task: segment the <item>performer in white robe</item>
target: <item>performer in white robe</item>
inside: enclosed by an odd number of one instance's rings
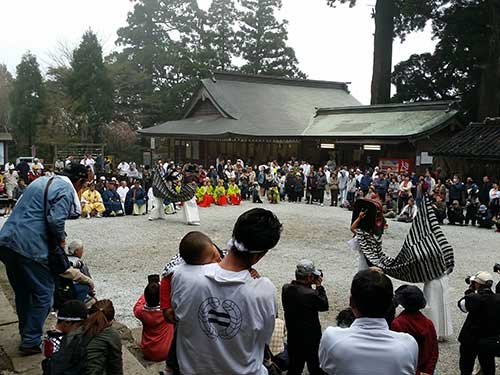
[[[187,201],[184,202],[183,209],[186,224],[190,225],[199,226],[200,224],[199,208],[196,202],[196,198],[194,196],[191,200]]]
[[[441,278],[435,279],[424,283],[424,293],[427,303],[427,305],[423,312],[434,324],[438,338],[441,341],[453,334],[452,320],[451,316],[448,280],[448,275],[443,275]]]

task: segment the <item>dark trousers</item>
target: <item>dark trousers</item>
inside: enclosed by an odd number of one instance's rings
[[[0,247],[0,259],[5,265],[8,278],[15,295],[16,308],[19,321],[19,333],[21,337],[21,346],[26,347],[40,346],[43,334],[43,326],[51,308],[54,291],[54,278],[48,267],[32,260],[22,256],[10,249],[5,247]]]
[[[319,338],[315,344],[311,345],[308,343],[298,342],[288,339],[288,350],[290,362],[287,374],[290,375],[301,375],[304,367],[306,363],[310,375],[323,375],[327,374],[321,370],[319,366],[319,355],[318,357],[319,343],[320,339]]]
[[[461,375],[471,375],[473,371],[474,363],[477,356],[481,367],[483,375],[495,375],[495,360],[494,356],[478,353],[478,345],[466,343],[467,344],[461,343],[460,346],[460,358],[459,362],[460,372]]]
[[[331,190],[331,206],[337,206],[338,204],[338,195],[339,191],[337,190]]]

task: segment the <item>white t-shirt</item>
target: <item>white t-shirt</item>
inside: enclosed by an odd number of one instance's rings
[[[127,187],[119,186],[116,190],[118,194],[119,195],[122,202],[125,202],[126,196],[129,190],[129,188]]]
[[[418,346],[414,338],[408,334],[390,331],[385,319],[371,318],[357,318],[350,328],[328,327],[323,334],[320,344],[319,352],[320,368],[330,375],[387,375],[391,374],[406,375],[414,375],[417,369],[418,353]]]
[[[120,175],[127,175],[130,169],[130,167],[128,163],[126,162],[121,162],[117,167],[118,170]]]
[[[203,266],[181,265],[176,268],[172,280],[172,305],[178,320],[177,329],[177,353],[181,373],[185,375],[203,374],[224,375],[232,374],[245,375],[264,375],[268,373],[263,364],[264,345],[270,341],[274,329],[276,314],[275,294],[277,290],[268,278],[253,279],[248,271],[234,272],[223,269],[217,264],[209,264]]]

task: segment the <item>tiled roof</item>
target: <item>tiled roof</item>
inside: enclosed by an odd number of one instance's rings
[[[407,137],[420,136],[438,130],[458,113],[458,109],[451,107],[452,102],[431,102],[404,104],[396,104],[361,106],[334,108],[319,108],[309,127],[301,135],[316,137],[364,137],[368,136],[372,138],[379,137]]]
[[[460,157],[473,159],[500,160],[500,119],[488,120],[483,123],[472,123],[463,130],[433,150],[432,155],[451,157]]]
[[[318,107],[330,107],[355,106],[360,104],[354,97],[349,94],[346,83],[309,80],[289,79],[274,77],[247,75],[232,73],[216,73],[213,78],[201,80],[203,94],[211,100],[220,113],[220,116],[206,116],[206,122],[203,117],[189,117],[176,121],[170,121],[157,126],[141,130],[140,134],[157,136],[174,135],[225,135],[230,134],[246,136],[300,136],[309,124],[310,120]]]

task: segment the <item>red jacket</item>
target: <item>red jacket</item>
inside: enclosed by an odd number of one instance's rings
[[[412,313],[404,311],[391,323],[391,329],[394,331],[407,333],[414,337],[418,344],[419,348],[419,353],[417,371],[417,375],[421,373],[433,374],[436,366],[439,355],[437,336],[433,323],[420,312]]]
[[[174,325],[167,323],[164,319],[163,314],[159,307],[151,308],[147,306],[143,294],[136,303],[134,307],[134,316],[141,321],[143,325],[142,336],[140,347],[145,359],[148,360],[157,362],[166,360],[172,341],[174,333]]]

